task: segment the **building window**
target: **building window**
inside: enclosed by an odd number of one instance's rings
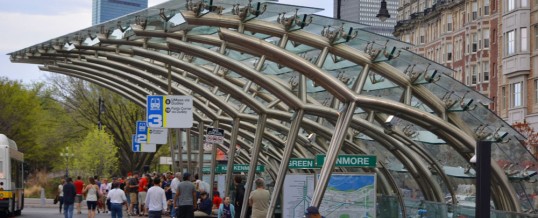
[[[507,32],[506,43],[506,50],[508,55],[514,54],[515,52],[515,33],[512,29],[512,31]]]
[[[448,61],[452,61],[452,43],[448,43],[446,46],[446,53],[445,51],[446,56],[446,60]]]
[[[472,71],[471,84],[473,85],[477,84],[477,80],[478,74],[477,65],[472,65],[471,67]]]
[[[486,61],[482,63],[483,80],[485,82],[489,81],[489,71],[490,73],[489,61]]]
[[[521,7],[528,7],[528,0],[521,0]]]
[[[447,31],[450,32],[453,30],[453,25],[452,16],[453,15],[449,14],[447,16]]]
[[[536,104],[538,104],[538,79],[535,79],[534,82],[534,87],[535,91],[534,102]]]
[[[515,0],[508,0],[507,7],[507,11],[511,11],[514,10],[515,6]]]
[[[485,0],[484,3],[484,15],[489,15],[489,11],[490,7],[489,8],[490,3],[489,0]]]
[[[535,48],[533,49],[538,49],[538,26],[535,25],[534,28],[534,36],[535,44],[534,42]]]
[[[478,46],[478,38],[476,33],[473,33],[472,36],[472,52],[477,52]]]
[[[511,84],[512,100],[512,105],[511,105],[513,108],[522,106],[522,82],[516,82],[518,83]]]
[[[521,28],[521,51],[524,52],[528,51],[528,43],[527,28]]]
[[[424,44],[425,42],[425,29],[426,28],[422,27],[420,29],[420,44]]]
[[[472,3],[472,20],[476,20],[478,17],[478,6],[476,1]]]
[[[489,29],[485,29],[482,31],[483,35],[484,49],[485,49],[489,48],[490,40],[490,34]]]
[[[499,105],[499,110],[503,110],[506,106],[506,87],[503,86],[501,89],[501,105]]]
[[[465,54],[469,54],[469,53],[471,50],[471,39],[469,38],[469,34],[468,34],[466,35],[465,36]],[[468,70],[467,72],[469,72]]]

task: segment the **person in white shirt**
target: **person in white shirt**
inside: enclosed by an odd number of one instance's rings
[[[160,187],[160,178],[156,177],[153,181],[155,185],[148,189],[145,200],[146,211],[150,211],[147,213],[149,214],[149,218],[161,218],[162,216],[162,212],[167,210],[167,203],[166,196],[164,191],[165,190]]]
[[[175,196],[177,191],[178,185],[179,187],[180,182],[179,178],[181,177],[181,173],[176,171],[174,179],[171,181],[170,188],[172,192],[172,196]],[[176,210],[172,208],[171,212],[170,210],[171,217],[176,217]]]
[[[127,201],[126,195],[125,195],[124,191],[119,188],[119,182],[114,182],[112,185],[112,190],[110,190],[107,196],[107,200],[110,199],[111,207],[110,209],[112,218],[122,218],[122,204],[125,204]]]

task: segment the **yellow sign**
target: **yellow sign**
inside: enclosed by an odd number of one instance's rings
[[[0,198],[11,198],[13,197],[13,193],[9,191],[0,191]]]

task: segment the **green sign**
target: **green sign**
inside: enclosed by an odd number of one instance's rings
[[[314,159],[298,158],[291,158],[289,161],[288,168],[291,169],[311,169],[320,168],[315,165]]]
[[[234,164],[233,166],[234,170],[233,171],[234,173],[241,172],[248,172],[249,170],[249,165],[243,164]],[[226,173],[227,165],[221,164],[222,165],[217,165],[215,169],[215,173],[219,174],[224,173]],[[265,170],[265,166],[263,165],[257,165],[256,170],[256,172],[264,172]],[[211,168],[208,166],[202,168],[202,172],[205,173],[209,174]]]
[[[338,155],[335,166],[338,167],[367,167],[372,168],[376,167],[376,165],[377,157],[372,155]],[[316,166],[317,166],[321,167],[324,163],[326,155],[324,154],[320,154],[316,155]]]

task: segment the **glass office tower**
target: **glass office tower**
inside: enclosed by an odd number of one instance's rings
[[[93,0],[92,11],[92,25],[98,24],[124,15],[144,9],[148,7],[148,0]]]

